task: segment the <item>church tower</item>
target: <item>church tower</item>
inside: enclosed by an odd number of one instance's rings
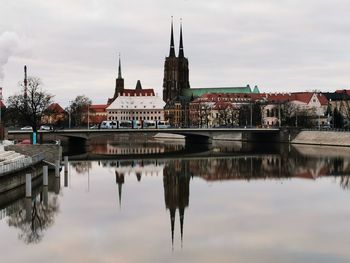
[[[110,105],[119,95],[123,94],[124,90],[124,79],[122,78],[121,67],[121,63],[120,54],[119,57],[118,74],[118,78],[117,76],[115,84],[115,89],[114,96],[112,98],[108,98],[107,104]]]
[[[118,74],[118,78],[116,79],[115,92],[113,98],[114,100],[117,96],[118,98],[118,94],[122,94],[124,89],[124,79],[122,78],[121,67],[121,61],[120,56],[119,54],[119,59]]]
[[[182,94],[182,90],[190,87],[189,82],[189,78],[188,59],[184,57],[183,41],[182,34],[182,22],[180,28],[180,37],[179,56],[176,58],[174,41],[173,24],[173,19],[171,22],[171,26],[170,49],[169,56],[165,58],[164,70],[163,87],[163,99],[166,103],[178,99]]]

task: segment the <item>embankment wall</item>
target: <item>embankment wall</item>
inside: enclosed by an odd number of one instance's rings
[[[296,144],[303,144],[320,145],[339,146],[343,146],[350,147],[350,132],[345,132],[323,131],[300,131],[296,136],[295,138],[291,140],[291,143]]]

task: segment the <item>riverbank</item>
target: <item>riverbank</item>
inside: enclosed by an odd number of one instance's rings
[[[48,144],[26,145],[16,144],[14,145],[8,145],[4,147],[6,151],[14,151],[18,153],[20,153],[27,156],[35,156],[39,154],[45,155],[44,156],[45,161],[46,161],[54,164],[56,160],[61,160],[62,158],[62,148],[60,145]]]
[[[300,131],[296,136],[295,138],[291,140],[292,145],[293,144],[304,144],[315,145],[336,146],[341,146],[350,147],[350,132],[345,132],[323,131]]]

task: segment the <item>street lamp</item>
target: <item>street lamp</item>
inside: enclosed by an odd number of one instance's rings
[[[68,112],[69,118],[69,130],[71,127],[71,114],[72,108],[71,107],[72,101],[69,101],[69,108]]]
[[[90,123],[89,116],[90,118],[89,113],[89,109],[90,105],[88,103],[88,110],[87,114],[88,120],[87,119],[88,130],[90,126]]]

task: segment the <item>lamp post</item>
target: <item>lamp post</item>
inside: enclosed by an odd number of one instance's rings
[[[90,120],[89,116],[90,118],[89,113],[89,109],[90,105],[88,103],[88,107],[87,118],[88,116],[87,122],[88,130],[90,126],[90,121],[89,118]]]
[[[72,112],[71,105],[72,103],[73,102],[69,101],[69,108],[68,112],[69,118],[69,130],[71,127],[71,110]]]
[[[253,124],[252,126],[253,122],[253,114],[252,110],[253,112],[252,102],[250,102],[250,125],[252,128]]]

